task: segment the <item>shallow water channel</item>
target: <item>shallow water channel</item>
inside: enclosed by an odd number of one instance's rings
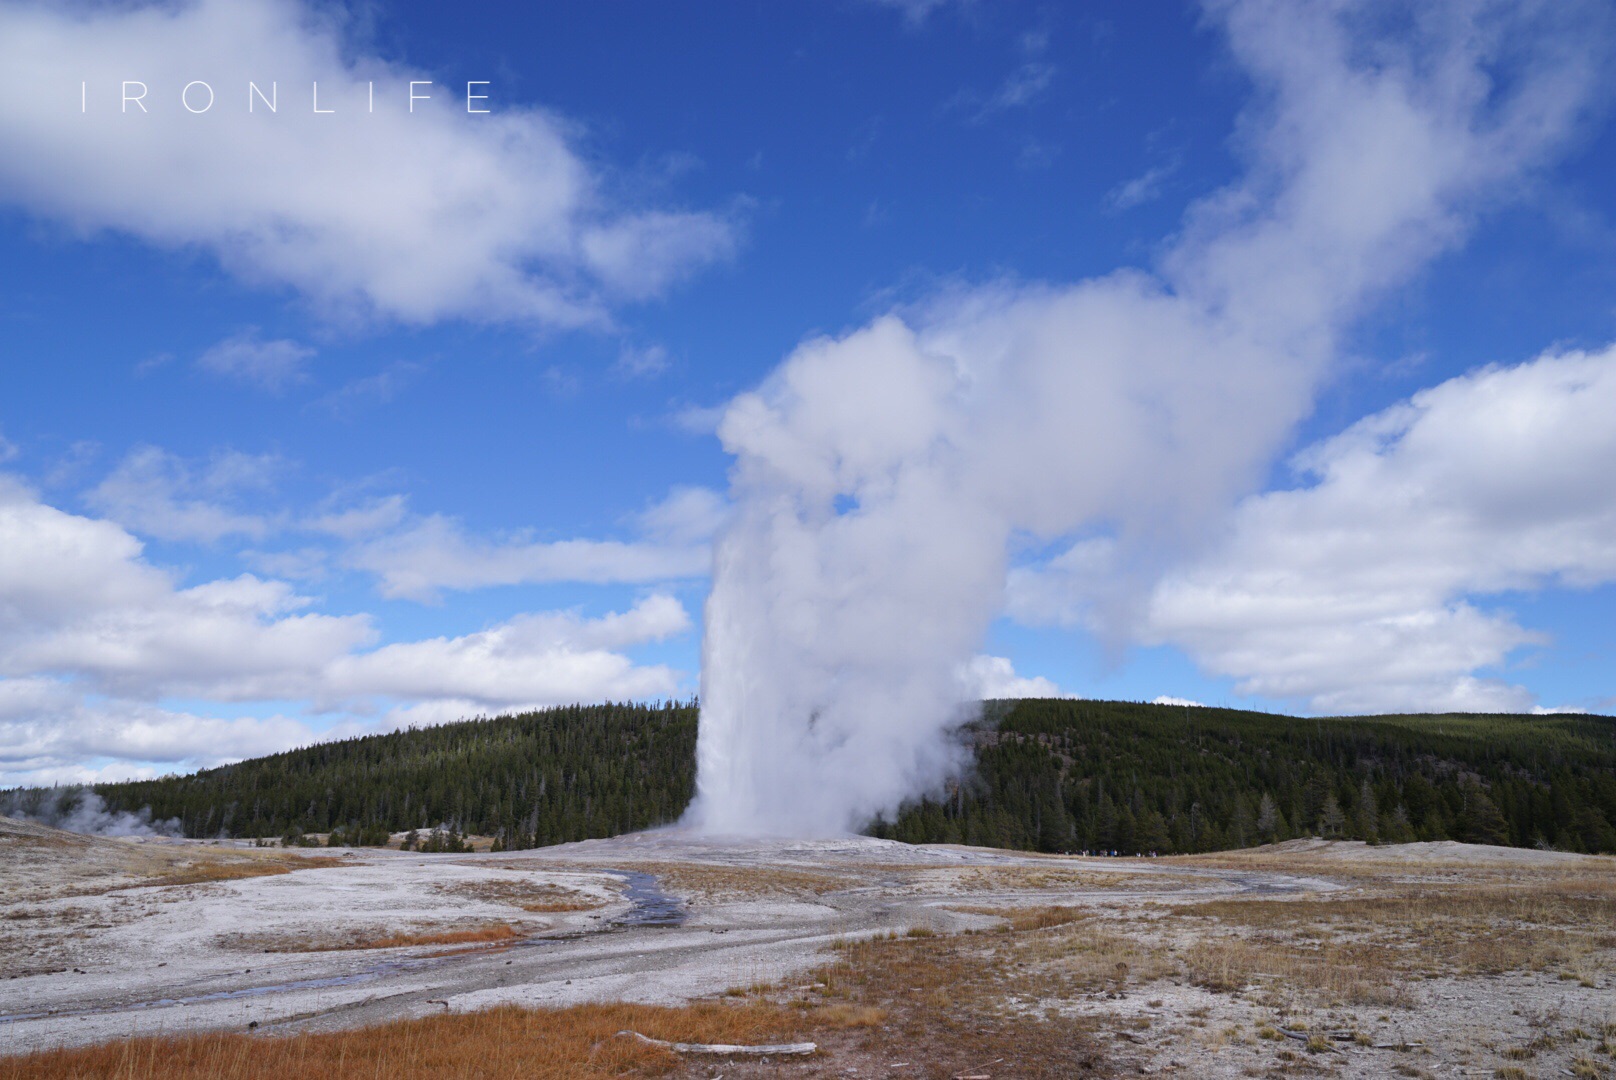
[[[80,1009],[58,1009],[32,1013],[0,1014],[0,1025],[52,1016],[65,1018],[251,998],[286,992],[347,986],[374,981],[388,974],[440,966],[480,951],[463,950],[442,955],[383,959],[359,971],[334,976],[302,979],[186,996],[174,996]],[[601,868],[598,872],[618,878],[624,883],[623,897],[631,903],[630,909],[611,923],[613,927],[630,928],[680,927],[689,915],[680,899],[663,892],[655,876],[645,872]],[[535,947],[561,940],[576,939],[577,933],[559,936],[525,938],[506,944],[505,948]]]
[[[600,871],[622,879],[625,884],[623,896],[633,904],[629,911],[614,921],[615,925],[630,927],[670,927],[682,925],[688,916],[682,901],[662,891],[654,875],[642,872],[605,869]]]

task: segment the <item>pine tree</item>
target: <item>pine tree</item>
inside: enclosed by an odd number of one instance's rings
[[[1338,800],[1333,790],[1326,794],[1319,818],[1319,831],[1321,836],[1328,839],[1338,837],[1341,833],[1345,824],[1345,819]]]
[[[1270,793],[1264,792],[1261,797],[1256,825],[1258,836],[1265,843],[1274,843],[1280,836],[1280,814],[1276,803]]]

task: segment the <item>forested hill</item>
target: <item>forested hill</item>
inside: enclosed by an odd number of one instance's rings
[[[946,798],[907,807],[894,822],[876,822],[872,833],[908,841],[949,841],[1037,850],[1207,851],[1311,835],[1389,842],[1448,839],[1519,846],[1546,845],[1573,851],[1616,852],[1616,719],[1589,715],[1403,715],[1308,719],[1231,710],[1124,703],[1042,699],[989,704],[989,717],[974,730],[977,775]]]
[[[378,825],[392,831],[451,824],[463,833],[506,835],[508,846],[530,846],[613,835],[677,819],[694,794],[695,706],[670,703],[658,706],[617,704],[566,707],[331,742],[174,778],[96,786],[109,811],[150,809],[153,819],[179,818],[187,836],[280,836],[291,831],[326,832],[337,827]]]
[[[1588,716],[1431,715],[1309,719],[1218,709],[1072,700],[993,702],[967,733],[976,748],[975,774],[940,798],[918,802],[870,831],[906,841],[949,841],[1044,850],[1201,851],[1316,834],[1374,840],[1449,839],[1616,853],[1616,719]],[[333,742],[180,777],[95,787],[109,811],[149,809],[156,819],[178,818],[189,836],[269,836],[364,826],[401,830],[449,823],[463,832],[500,836],[510,848],[604,836],[675,820],[692,795],[697,714],[694,705],[609,705],[569,707]],[[11,802],[25,810],[30,793],[15,792]]]

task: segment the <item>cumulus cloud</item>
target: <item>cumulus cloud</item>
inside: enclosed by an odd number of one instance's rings
[[[604,323],[614,302],[648,297],[702,264],[730,255],[736,228],[727,214],[615,204],[580,150],[578,130],[543,108],[509,105],[502,83],[473,88],[489,99],[467,103],[465,79],[499,79],[496,72],[471,71],[415,89],[430,98],[410,102],[410,82],[435,76],[382,58],[345,34],[338,14],[291,0],[195,0],[189,3],[92,6],[0,5],[0,187],[0,196],[87,234],[108,228],[166,248],[203,250],[248,282],[294,288],[328,314],[420,324],[447,318],[506,320],[555,328]],[[285,350],[267,363],[286,366]],[[472,116],[467,105],[493,111]]]
[[[222,450],[204,459],[188,459],[154,446],[137,447],[83,497],[88,505],[129,530],[156,539],[214,544],[231,538],[252,541],[256,547],[241,553],[249,565],[276,576],[312,581],[340,568],[374,575],[385,597],[435,601],[444,590],[466,590],[510,585],[563,582],[645,584],[704,576],[710,571],[710,540],[725,519],[728,503],[712,489],[681,485],[628,521],[635,538],[538,540],[527,530],[484,536],[473,535],[458,520],[441,514],[411,515],[405,495],[359,497],[338,491],[310,512],[259,506],[289,464],[277,457]],[[300,534],[320,543],[276,550],[264,545]]]
[[[1515,649],[1546,640],[1503,610],[1486,608],[1479,600],[1552,586],[1584,588],[1616,580],[1616,435],[1608,421],[1616,412],[1616,347],[1600,351],[1550,354],[1514,367],[1489,367],[1430,388],[1301,453],[1294,462],[1310,486],[1258,495],[1241,504],[1226,542],[1202,561],[1171,576],[1154,592],[1148,632],[1188,649],[1209,671],[1238,678],[1241,692],[1298,700],[1323,713],[1395,710],[1527,710],[1534,701],[1525,689],[1479,673],[1501,666]]]
[[[281,715],[266,717],[212,717],[138,701],[89,695],[67,681],[47,676],[0,677],[0,784],[88,783],[147,776],[174,768],[206,767],[317,741],[320,736],[308,723]],[[153,769],[148,762],[164,763],[164,770]]]
[[[525,616],[475,634],[385,646],[366,654],[340,659],[322,677],[326,693],[362,696],[382,694],[397,698],[448,697],[478,701],[485,708],[507,708],[538,702],[581,701],[672,696],[678,683],[678,674],[663,666],[635,666],[627,657],[611,650],[679,635],[690,629],[690,619],[679,601],[665,595],[653,595],[626,612],[589,620],[567,613]]]
[[[1244,0],[1209,5],[1256,93],[1239,126],[1245,176],[1192,208],[1156,272],[1126,270],[1073,285],[1000,285],[955,291],[846,334],[803,343],[760,387],[733,400],[717,431],[732,455],[732,523],[718,540],[705,624],[698,792],[691,820],[712,829],[844,830],[938,782],[960,759],[946,732],[964,716],[956,671],[973,656],[1004,601],[1011,541],[1107,538],[1120,579],[1148,583],[1165,558],[1191,548],[1238,497],[1252,490],[1331,370],[1340,336],[1374,299],[1460,240],[1478,205],[1514,189],[1571,135],[1598,80],[1608,22],[1591,6],[1500,12],[1453,4],[1424,9],[1394,36],[1353,8]],[[1123,611],[1146,589],[1121,589],[1107,599]]]
[[[639,584],[703,576],[710,571],[711,556],[708,541],[722,519],[723,500],[709,489],[682,487],[639,517],[641,540],[535,540],[527,532],[487,538],[470,535],[458,521],[442,515],[428,515],[396,531],[357,546],[345,556],[348,566],[377,575],[379,591],[386,597],[434,600],[442,590],[465,590],[507,585],[555,582],[618,583]]]
[[[240,509],[234,504],[241,493],[268,490],[283,464],[275,455],[254,455],[224,450],[200,465],[156,447],[146,445],[135,448],[85,498],[89,507],[142,534],[160,539],[212,543],[231,536],[261,539],[277,527],[269,518]]]
[[[668,544],[681,546],[705,543],[715,535],[725,522],[729,506],[721,494],[709,488],[690,485],[677,485],[667,495],[638,516],[638,525],[647,536]]]
[[[625,651],[689,631],[690,621],[681,603],[665,594],[651,594],[627,610],[590,618],[575,612],[525,614],[462,636],[382,644],[369,614],[327,615],[285,582],[245,575],[184,586],[176,575],[149,563],[138,540],[118,524],[61,511],[15,480],[0,473],[0,783],[90,780],[160,762],[191,768],[279,750],[330,735],[375,729],[401,717],[456,716],[585,700],[674,696],[683,676],[664,665],[638,665]],[[284,705],[297,702],[337,719],[320,728]],[[271,716],[227,715],[277,702]],[[208,702],[226,715],[208,715]]]
[[[969,696],[982,700],[1065,697],[1056,684],[1043,676],[1024,677],[1017,674],[1010,658],[979,654],[971,659],[959,672]]]
[[[300,527],[308,531],[328,534],[341,539],[353,540],[397,527],[404,519],[407,512],[407,500],[403,495],[395,494],[372,499],[360,504],[311,516],[300,523]]]
[[[308,380],[305,365],[317,350],[286,339],[264,341],[258,330],[253,328],[234,335],[213,345],[198,357],[197,366],[202,370],[248,384],[271,393],[280,393],[290,385]]]

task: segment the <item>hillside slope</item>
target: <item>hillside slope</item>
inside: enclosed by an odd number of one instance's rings
[[[1383,841],[1452,840],[1616,853],[1616,719],[1591,716],[1426,715],[1307,719],[1231,710],[1076,700],[993,702],[965,733],[975,747],[975,771],[968,779],[869,828],[876,835],[913,842],[942,841],[1039,850],[1204,851],[1311,835]],[[450,823],[465,832],[499,835],[512,848],[606,836],[674,821],[693,795],[697,709],[673,704],[576,706],[327,743],[181,777],[96,786],[109,811],[149,809],[155,818],[178,818],[188,836],[269,836],[363,824],[398,830]],[[13,792],[8,804],[24,813],[39,793]]]
[[[1037,850],[1207,851],[1311,835],[1376,841],[1451,840],[1611,853],[1616,845],[1616,719],[1595,716],[1435,715],[1303,718],[1222,709],[1043,699],[991,705],[990,719],[975,727],[976,776],[944,797],[905,808],[895,822],[876,822],[875,834],[914,842],[945,840]]]

